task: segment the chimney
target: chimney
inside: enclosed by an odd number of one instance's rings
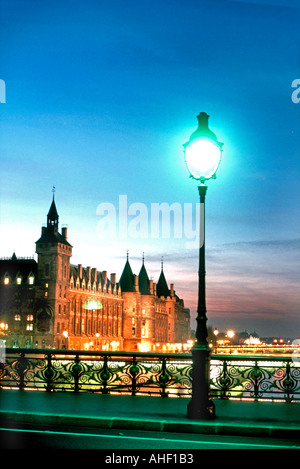
[[[153,283],[153,293],[156,297],[157,294],[156,289],[156,283]]]
[[[96,283],[97,279],[97,268],[93,268],[92,271],[92,279],[93,283],[95,281]]]
[[[78,268],[79,278],[82,279],[82,264],[78,264]]]
[[[91,268],[89,265],[87,268],[88,278],[90,282],[91,280]]]
[[[150,294],[153,295],[154,291],[153,284],[153,280],[150,280]]]
[[[112,284],[115,285],[116,285],[116,275],[115,273],[111,273],[110,278]]]
[[[62,230],[62,235],[65,240],[67,240],[67,227],[63,227]]]
[[[134,276],[134,281],[135,291],[137,291],[138,293],[139,289],[139,283],[138,285],[139,281],[139,276],[135,275]]]
[[[105,286],[107,283],[107,271],[102,271],[102,275],[104,282]]]
[[[171,293],[170,291],[170,296],[173,297],[174,295],[174,285],[172,282],[170,285]]]

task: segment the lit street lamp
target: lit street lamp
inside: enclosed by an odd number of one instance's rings
[[[64,349],[68,349],[68,331],[66,330],[65,329],[62,333],[62,334],[64,338],[62,342],[62,348]]]
[[[214,404],[210,397],[210,354],[207,339],[207,330],[205,274],[205,197],[207,189],[205,181],[216,177],[216,172],[220,163],[223,143],[218,142],[216,135],[208,128],[208,121],[209,117],[206,113],[202,112],[197,116],[198,122],[198,129],[192,133],[188,142],[183,145],[186,165],[190,173],[190,177],[201,182],[198,187],[200,198],[200,232],[199,265],[198,300],[197,316],[196,341],[192,350],[193,364],[192,387],[192,398],[188,405],[187,414],[188,418],[193,419],[210,419],[215,417],[215,413]]]
[[[217,337],[219,333],[219,331],[216,327],[213,331],[213,333],[215,337],[215,345],[214,343],[215,347],[215,353],[217,353]]]

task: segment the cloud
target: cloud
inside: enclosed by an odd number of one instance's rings
[[[206,301],[209,321],[219,325],[231,323],[231,327],[251,328],[258,331],[263,330],[266,335],[279,334],[283,327],[287,335],[292,336],[295,326],[299,320],[300,307],[299,280],[300,239],[279,239],[277,240],[267,240],[245,241],[234,243],[224,243],[209,247],[206,251]],[[167,260],[171,265],[170,270],[176,278],[175,287],[178,295],[184,299],[186,307],[190,308],[194,318],[196,314],[198,289],[198,250],[178,252]]]

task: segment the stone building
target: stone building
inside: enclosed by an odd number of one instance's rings
[[[19,259],[14,255],[9,259],[0,259],[0,338],[6,341],[7,347],[28,347],[87,350],[164,351],[180,350],[180,345],[190,339],[190,319],[189,310],[184,309],[184,302],[175,293],[173,284],[168,287],[162,267],[157,284],[149,279],[143,258],[141,269],[138,275],[133,274],[128,257],[119,281],[114,272],[108,276],[107,271],[100,271],[94,268],[71,264],[72,246],[69,242],[66,227],[59,233],[59,218],[54,197],[47,215],[47,225],[43,226],[40,238],[36,242],[37,262],[33,259]]]

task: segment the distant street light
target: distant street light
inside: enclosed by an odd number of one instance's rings
[[[219,333],[219,331],[216,327],[213,331],[213,333],[215,337],[215,345],[214,343],[215,347],[215,353],[217,353],[217,337]]]
[[[205,273],[205,198],[207,187],[204,182],[212,178],[216,178],[216,172],[220,163],[223,143],[218,142],[216,135],[208,128],[208,121],[209,117],[205,112],[201,112],[197,117],[198,121],[198,129],[192,133],[188,142],[184,144],[185,162],[190,173],[190,177],[201,182],[198,187],[200,198],[200,232],[199,265],[198,300],[197,317],[196,341],[192,349],[193,364],[192,387],[192,398],[188,405],[187,414],[188,418],[193,419],[210,419],[215,417],[215,407],[213,402],[210,397],[210,353],[207,338],[206,296]]]
[[[63,338],[62,343],[62,349],[68,349],[68,331],[66,330],[65,329],[62,333]]]

